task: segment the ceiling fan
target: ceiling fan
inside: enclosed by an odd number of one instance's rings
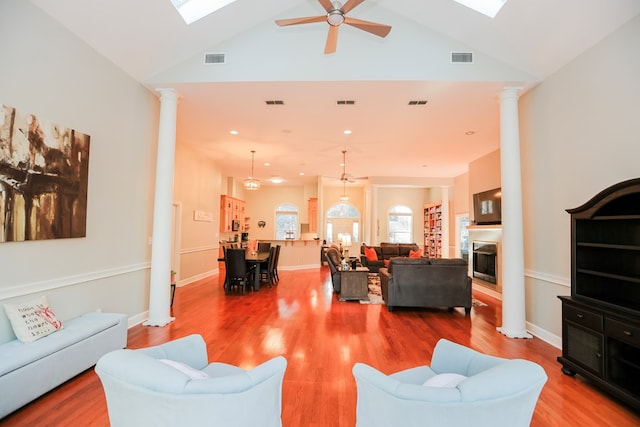
[[[346,150],[342,150],[343,158],[342,167],[343,165],[343,171],[339,179],[344,183],[355,183],[357,179],[358,180],[366,179],[366,177],[362,177],[354,178],[353,175],[346,173]]]
[[[365,0],[349,0],[343,5],[338,1],[322,0],[318,0],[326,11],[326,15],[286,19],[280,19],[275,21],[278,26],[286,26],[313,23],[325,21],[329,24],[329,30],[324,51],[325,55],[336,51],[339,26],[343,23],[365,31],[380,37],[386,37],[391,30],[391,26],[347,17],[346,14],[360,4]]]

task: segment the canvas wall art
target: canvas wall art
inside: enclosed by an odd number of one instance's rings
[[[0,242],[86,237],[87,196],[90,136],[34,115],[18,111],[14,108],[0,104]]]

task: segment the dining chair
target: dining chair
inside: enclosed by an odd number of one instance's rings
[[[277,247],[270,247],[269,252],[269,257],[266,263],[261,264],[260,270],[259,274],[261,279],[263,279],[268,282],[271,288],[275,283],[275,273],[274,275]]]
[[[280,253],[281,245],[276,245],[276,249],[275,260],[273,270],[273,272],[276,282],[279,282],[278,268],[279,258]]]
[[[225,262],[226,272],[226,282],[225,293],[230,293],[235,288],[241,288],[243,296],[250,282],[249,278],[252,271],[247,268],[246,258],[244,249],[236,249],[230,248],[226,250]]]

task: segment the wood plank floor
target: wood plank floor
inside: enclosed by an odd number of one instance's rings
[[[532,426],[640,426],[640,415],[625,407],[578,376],[570,377],[562,374],[556,359],[560,351],[538,339],[509,339],[494,330],[501,320],[499,301],[480,293],[474,296],[489,305],[473,308],[470,316],[465,316],[463,311],[398,309],[391,314],[382,305],[363,305],[356,302],[339,302],[332,290],[327,266],[320,269],[280,272],[280,284],[272,288],[264,286],[257,292],[241,295],[225,296],[222,290],[221,277],[217,276],[177,289],[173,311],[176,321],[163,328],[138,326],[129,329],[128,348],[137,348],[158,344],[193,333],[200,333],[206,340],[210,359],[250,368],[277,355],[284,355],[289,362],[283,385],[283,425],[287,427],[353,426],[355,422],[356,388],[351,371],[354,362],[363,362],[388,373],[419,365],[429,364],[433,347],[439,338],[443,337],[486,353],[509,358],[525,358],[541,364],[549,377],[540,397],[532,422]],[[37,400],[1,420],[0,425],[23,426],[108,426],[108,418],[104,396],[97,374],[90,369]]]

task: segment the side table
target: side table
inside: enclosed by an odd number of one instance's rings
[[[369,269],[366,267],[356,267],[358,268],[344,271],[341,271],[341,277],[340,281],[341,285],[341,289],[339,299],[340,301],[351,300],[368,300],[368,277]]]

